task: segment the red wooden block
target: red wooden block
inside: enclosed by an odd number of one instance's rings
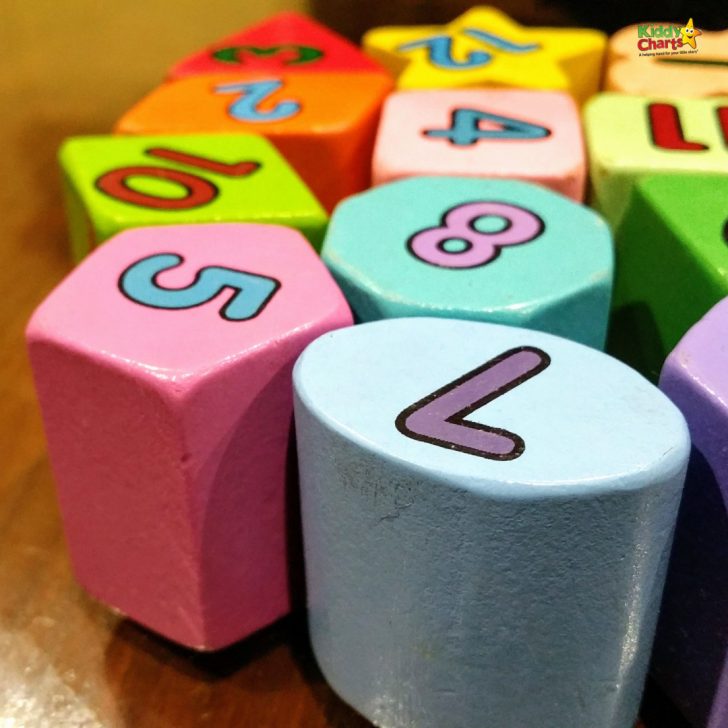
[[[243,71],[328,72],[371,72],[388,74],[385,68],[364,54],[358,47],[333,31],[304,15],[293,12],[284,12],[275,15],[260,23],[220,40],[209,47],[182,60],[171,68],[167,77],[172,80],[195,75]]]

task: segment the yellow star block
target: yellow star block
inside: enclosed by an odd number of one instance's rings
[[[365,51],[386,66],[398,77],[397,86],[401,89],[410,89],[490,86],[561,90],[570,93],[581,103],[598,91],[606,39],[604,33],[589,29],[528,28],[518,24],[499,10],[489,7],[475,7],[447,25],[435,26],[383,27],[366,32],[363,41]]]

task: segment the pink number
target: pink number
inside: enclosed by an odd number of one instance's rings
[[[471,268],[484,265],[495,259],[503,246],[523,244],[532,241],[543,232],[544,224],[540,217],[530,211],[512,204],[497,202],[474,202],[460,205],[447,211],[443,217],[441,226],[424,229],[414,234],[408,241],[408,247],[415,256],[426,263],[440,267],[453,268]],[[503,218],[506,223],[504,228],[497,232],[480,232],[473,226],[477,220],[488,215]],[[456,252],[446,250],[445,243],[455,240],[462,241],[466,247]]]

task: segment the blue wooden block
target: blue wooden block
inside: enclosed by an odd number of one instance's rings
[[[484,728],[626,728],[634,723],[647,665],[689,449],[687,426],[678,409],[655,387],[625,365],[600,352],[548,334],[485,323],[411,317],[375,322],[323,335],[303,352],[294,370],[303,521],[312,642],[322,670],[336,692],[374,723],[387,728]]]
[[[550,190],[520,181],[447,177],[420,177],[393,182],[348,198],[336,208],[321,252],[360,321],[409,316],[435,316],[479,320],[538,329],[602,348],[605,341],[613,279],[613,245],[609,228],[596,213]]]

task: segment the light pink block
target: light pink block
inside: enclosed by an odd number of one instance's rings
[[[286,531],[292,484],[289,454],[292,413],[291,368],[302,348],[323,333],[353,323],[343,295],[304,237],[292,229],[270,225],[221,224],[140,228],[117,235],[86,258],[40,305],[27,328],[27,336],[71,558],[79,581],[95,597],[171,640],[199,649],[223,648],[287,614],[291,600],[288,550],[296,547]],[[131,273],[156,254],[175,254],[184,260],[150,278],[152,289],[183,289],[201,281],[213,292],[206,302],[187,308],[157,308],[131,284]],[[231,302],[254,291],[256,280],[280,283],[249,319],[225,319],[221,312],[234,310]],[[253,282],[234,289],[223,285],[235,273],[215,271],[216,267],[255,275]],[[175,305],[190,303],[190,291],[170,294]]]
[[[514,178],[543,185],[579,201],[584,199],[586,172],[585,151],[578,109],[570,96],[560,92],[507,90],[466,89],[460,90],[403,91],[392,94],[384,105],[374,153],[372,174],[375,185],[410,176],[428,175]],[[492,120],[493,115],[504,121]]]

